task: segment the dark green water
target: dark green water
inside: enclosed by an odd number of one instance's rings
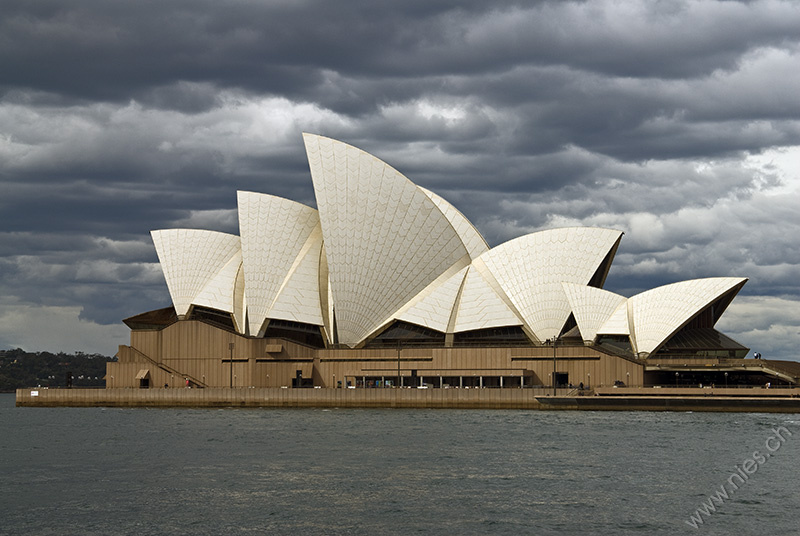
[[[5,534],[735,534],[798,534],[800,497],[800,415],[687,413],[493,411],[465,410],[250,410],[14,408],[14,395],[0,395],[0,533]],[[791,431],[755,472],[696,529],[685,522],[756,451],[767,453],[765,443],[779,425]]]

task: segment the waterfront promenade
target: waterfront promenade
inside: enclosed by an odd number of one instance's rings
[[[710,411],[744,411],[800,413],[800,390],[796,389],[635,389],[602,389],[581,393],[571,389],[559,389],[555,397],[551,389],[537,388],[515,389],[311,389],[265,388],[145,389],[120,388],[116,389],[17,389],[15,405],[25,407],[239,407],[306,408],[310,407],[369,408],[417,408],[567,410]]]

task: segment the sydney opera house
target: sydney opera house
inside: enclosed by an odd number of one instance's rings
[[[120,347],[118,362],[108,364],[108,387],[341,387],[518,388],[555,386],[646,385],[724,381],[735,381],[749,350],[715,329],[715,324],[745,283],[746,278],[722,277],[677,282],[628,297],[602,289],[624,233],[612,229],[579,227],[552,229],[525,235],[490,249],[481,234],[456,208],[434,192],[418,186],[380,159],[344,143],[317,135],[303,135],[318,208],[262,193],[238,191],[239,235],[196,229],[155,230],[152,237],[172,301],[170,306],[125,319],[131,330],[131,344]]]

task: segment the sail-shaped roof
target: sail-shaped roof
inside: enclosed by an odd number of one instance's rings
[[[713,278],[676,283],[626,298],[601,289],[623,233],[610,229],[579,227],[545,230],[513,239],[492,249],[463,214],[437,194],[416,185],[388,164],[357,148],[323,136],[303,134],[318,209],[285,199],[255,192],[238,192],[240,236],[204,230],[176,229],[151,232],[177,315],[183,319],[195,305],[232,313],[237,331],[263,337],[271,319],[320,326],[328,344],[341,343],[353,347],[365,344],[395,320],[450,334],[519,325],[534,342],[561,336],[572,314],[585,342],[596,341],[599,335],[629,336],[633,350],[644,357],[656,351],[688,322],[714,324],[744,283],[744,278]]]
[[[603,289],[588,286],[569,283],[561,283],[582,337],[586,341],[594,341],[598,332],[620,306],[627,302],[627,298]]]
[[[713,312],[714,322],[719,317],[732,298],[747,282],[747,278],[729,277],[718,277],[684,281],[662,286],[639,294],[630,298],[630,312],[632,320],[632,343],[636,353],[645,357],[653,353],[681,328],[705,309],[716,304],[721,309]]]
[[[186,315],[199,296],[201,304],[228,312],[233,312],[234,283],[241,257],[240,240],[238,236],[213,231],[189,229],[152,230],[151,235],[176,312],[181,317]]]
[[[570,305],[561,283],[589,284],[604,262],[616,247],[622,235],[620,231],[598,228],[574,227],[548,230],[526,235],[497,246],[480,257],[489,269],[522,318],[530,332],[541,341],[559,336],[571,312]]]
[[[304,134],[304,138],[325,241],[325,248],[339,342],[354,347],[390,319],[394,313],[468,253],[460,235],[432,199],[414,184],[386,163],[352,146],[321,136]]]
[[[319,236],[311,237],[319,222],[317,211],[310,207],[276,196],[240,191],[238,195],[238,207],[249,329],[251,335],[263,334],[268,319],[280,292],[291,275],[294,267],[299,266],[298,259],[302,253],[310,254],[317,263],[307,269],[318,270],[318,253],[321,241]],[[319,309],[318,290],[315,308]],[[316,316],[321,324],[321,313]],[[316,258],[312,250],[316,246]],[[315,307],[313,302],[308,307]]]

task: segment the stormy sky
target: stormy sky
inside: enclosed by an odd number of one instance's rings
[[[122,318],[171,304],[148,231],[188,226],[237,233],[236,189],[280,195],[315,206],[301,135],[305,131],[337,138],[376,155],[419,184],[445,197],[473,221],[492,246],[526,233],[559,226],[586,225],[615,228],[626,232],[605,288],[627,296],[675,281],[710,276],[742,276],[751,278],[716,327],[766,357],[800,360],[800,61],[800,4],[793,2],[636,1],[534,2],[377,1],[196,1],[4,0],[0,13],[0,349],[84,351],[111,355],[130,339]]]

